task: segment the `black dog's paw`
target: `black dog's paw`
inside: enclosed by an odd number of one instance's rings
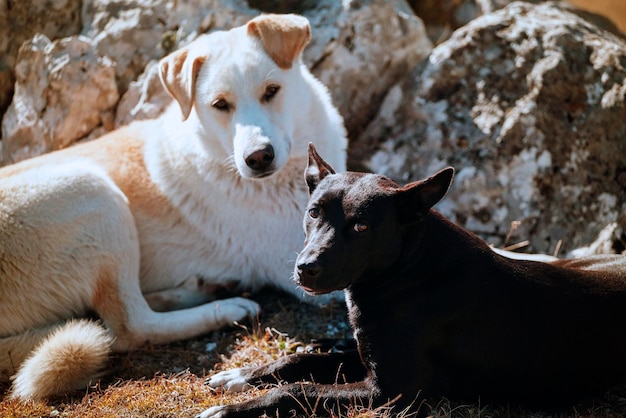
[[[245,371],[249,369],[246,368],[237,368],[235,369],[225,370],[214,375],[207,379],[205,383],[211,387],[218,389],[223,389],[230,392],[239,392],[247,390],[254,387],[248,383]]]

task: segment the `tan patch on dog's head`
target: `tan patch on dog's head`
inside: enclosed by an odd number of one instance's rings
[[[285,69],[291,68],[294,60],[300,55],[304,48],[309,42],[311,38],[311,32],[309,23],[307,19],[301,16],[293,14],[282,15],[272,14],[259,16],[248,23],[247,30],[248,35],[258,37],[262,42],[266,51],[279,67]]]
[[[192,48],[187,47],[174,52],[163,58],[159,63],[159,75],[162,83],[170,95],[178,102],[183,114],[183,120],[186,120],[189,116],[195,100],[195,84],[198,73],[207,56],[196,54]]]

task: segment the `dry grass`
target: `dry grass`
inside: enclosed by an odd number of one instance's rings
[[[209,406],[238,402],[261,395],[264,391],[255,389],[239,394],[229,394],[213,390],[204,385],[205,377],[218,370],[264,363],[292,353],[312,338],[329,337],[347,338],[350,334],[344,306],[339,305],[321,308],[301,303],[289,297],[271,292],[263,292],[255,298],[263,305],[263,313],[257,324],[219,331],[196,339],[158,347],[148,347],[143,350],[116,356],[112,359],[108,375],[88,390],[44,402],[22,402],[7,400],[0,401],[0,417],[69,417],[73,418],[108,417],[191,417]],[[423,407],[431,411],[433,417],[464,417],[471,418],[502,417],[626,417],[626,384],[613,390],[603,396],[557,411],[532,411],[519,408],[486,406],[478,404],[464,405],[442,400],[431,401]],[[369,409],[365,406],[355,405],[346,418],[386,417],[390,415],[388,408]]]

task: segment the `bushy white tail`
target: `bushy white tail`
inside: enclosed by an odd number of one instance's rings
[[[13,379],[13,383],[10,396],[14,398],[33,399],[42,398],[76,389],[87,387],[90,381],[99,375],[106,364],[111,350],[112,338],[105,329],[94,321],[84,320],[73,320],[60,327],[48,336],[35,348],[27,359],[22,363]]]

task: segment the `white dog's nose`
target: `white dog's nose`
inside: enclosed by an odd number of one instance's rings
[[[259,172],[265,171],[274,161],[274,150],[272,146],[268,144],[260,149],[254,150],[248,154],[245,158],[245,162],[248,167],[253,170]]]

